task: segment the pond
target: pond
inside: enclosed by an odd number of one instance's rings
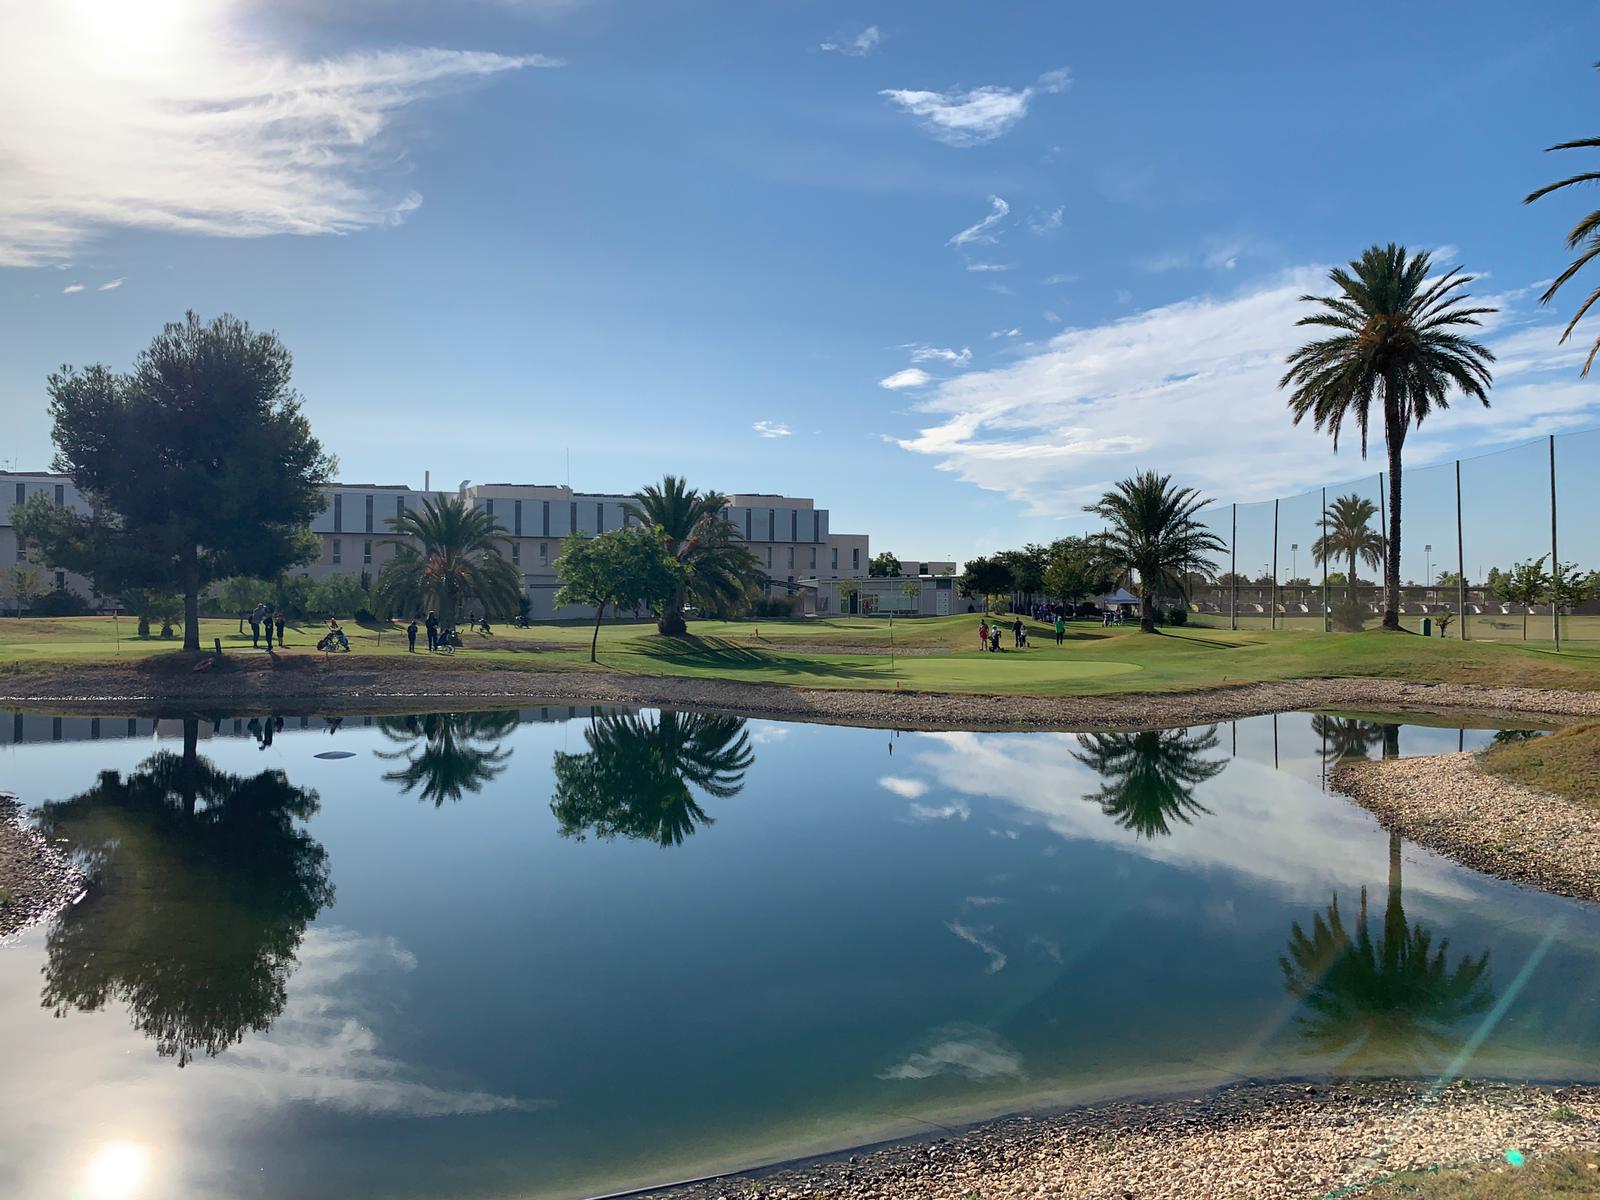
[[[1492,880],[1387,835],[1372,816],[1322,788],[1327,768],[1343,756],[1434,753],[1486,746],[1496,732],[1304,714],[1136,734],[919,734],[667,712],[537,708],[399,717],[173,720],[0,715],[0,783],[80,858],[94,882],[76,907],[0,948],[0,1194],[9,1197],[528,1197],[590,1195],[911,1133],[1014,1109],[1270,1076],[1369,1073],[1600,1080],[1600,909]]]

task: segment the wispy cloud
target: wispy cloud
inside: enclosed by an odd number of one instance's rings
[[[972,1026],[955,1026],[939,1031],[926,1049],[910,1055],[903,1061],[880,1073],[879,1078],[889,1080],[921,1080],[945,1074],[955,1074],[976,1082],[1023,1075],[1022,1060],[1019,1054],[1006,1045],[990,1030]]]
[[[1009,214],[1010,206],[1004,199],[997,196],[989,197],[991,208],[990,213],[974,224],[963,229],[951,237],[946,244],[952,246],[993,243],[997,240],[997,235],[990,231]]]
[[[0,42],[0,168],[0,266],[36,266],[66,256],[105,227],[126,227],[212,236],[340,233],[395,223],[422,201],[416,192],[398,183],[404,150],[385,135],[395,111],[446,86],[554,61],[545,57],[437,49],[390,49],[312,60],[257,43],[248,45],[223,23],[220,5],[195,3],[159,6],[7,3],[3,6],[6,35]]]
[[[1077,275],[1068,273],[1055,273],[1041,279],[1041,284],[1048,286],[1056,286],[1076,282],[1079,278]]]
[[[929,791],[928,784],[922,781],[903,777],[891,776],[884,776],[879,779],[879,786],[892,793],[907,799],[917,799]]]
[[[1016,327],[1012,327],[1007,329],[999,329],[991,331],[988,336],[990,340],[1014,338],[1020,336],[1020,328]]]
[[[64,294],[71,294],[80,292],[86,289],[84,284],[75,282],[66,286],[62,290]]]
[[[947,926],[952,933],[962,940],[968,942],[988,956],[989,960],[986,970],[986,974],[995,974],[1004,968],[1008,961],[1008,956],[986,936],[993,933],[992,927],[986,926],[975,928],[959,922],[950,922]]]
[[[879,29],[874,25],[867,27],[853,37],[839,39],[821,43],[819,49],[828,52],[834,52],[849,57],[863,57],[869,54],[878,46],[882,39]]]
[[[1261,249],[1249,240],[1238,238],[1210,238],[1199,250],[1170,252],[1158,255],[1146,260],[1144,267],[1147,272],[1156,273],[1200,268],[1230,271],[1235,269],[1242,258],[1259,254]]]
[[[960,367],[968,366],[972,360],[972,352],[970,347],[964,347],[959,351],[949,347],[938,347],[926,344],[917,344],[905,347],[911,352],[910,357],[913,362],[939,361]]]
[[[102,292],[114,290],[120,287],[126,281],[126,277],[120,277],[100,285],[96,290]]]
[[[1064,219],[1064,206],[1059,206],[1053,209],[1039,212],[1029,218],[1028,227],[1031,233],[1041,236],[1056,230],[1062,226]]]
[[[900,390],[921,387],[931,382],[933,377],[920,368],[911,367],[898,371],[880,380],[878,386],[892,390]]]
[[[1011,269],[1009,265],[989,262],[976,261],[967,263],[966,268],[969,272],[1004,272]]]
[[[759,420],[753,423],[752,428],[759,437],[766,438],[782,438],[791,436],[792,432],[789,426],[785,423],[766,420]]]
[[[1003,135],[1025,117],[1033,100],[1039,95],[1060,93],[1065,90],[1070,80],[1069,72],[1064,68],[1045,73],[1032,85],[1018,89],[989,85],[963,91],[942,92],[906,89],[884,89],[879,93],[919,120],[930,135],[953,146],[971,146],[990,141]]]

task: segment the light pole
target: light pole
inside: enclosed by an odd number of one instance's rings
[[[1431,560],[1432,544],[1425,544],[1425,577],[1424,584],[1426,588],[1431,588],[1433,584],[1433,578],[1431,570]]]

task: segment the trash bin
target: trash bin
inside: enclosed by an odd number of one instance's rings
[[[1424,616],[1422,620],[1421,632],[1424,637],[1432,637],[1432,624],[1431,617]]]

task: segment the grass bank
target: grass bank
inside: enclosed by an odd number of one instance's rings
[[[1480,759],[1482,769],[1501,778],[1536,790],[1561,796],[1595,810],[1600,810],[1600,723],[1574,726],[1546,736],[1504,742],[1490,748]]]
[[[1600,1159],[1594,1151],[1568,1150],[1546,1156],[1516,1168],[1502,1161],[1480,1166],[1402,1173],[1358,1193],[1370,1200],[1540,1200],[1575,1200],[1580,1197],[1600,1197]]]

